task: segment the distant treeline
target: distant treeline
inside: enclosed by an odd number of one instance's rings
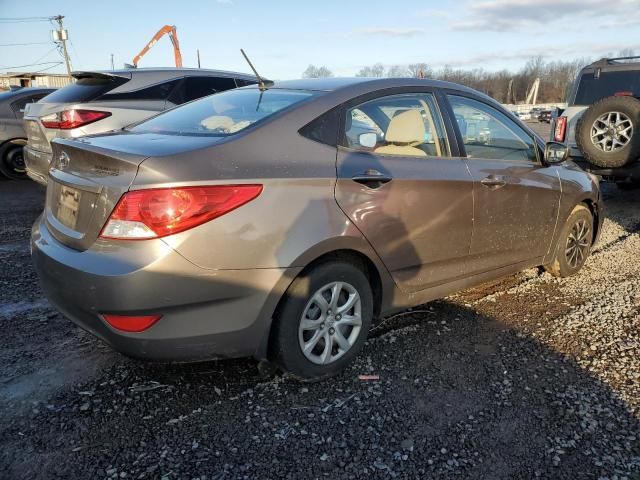
[[[592,62],[589,58],[576,59],[569,61],[546,61],[541,57],[532,57],[517,73],[506,70],[491,72],[480,69],[464,69],[447,66],[439,69],[433,69],[426,63],[421,63],[406,65],[393,65],[386,67],[380,63],[362,68],[356,75],[363,77],[402,77],[429,78],[453,82],[468,86],[484,93],[503,103],[516,103],[525,101],[528,92],[536,78],[540,78],[540,84],[537,103],[552,103],[565,101],[574,79],[582,67]],[[330,77],[334,75],[326,66],[318,67],[311,65],[303,73],[303,77],[307,78]],[[511,90],[508,88],[512,80]]]

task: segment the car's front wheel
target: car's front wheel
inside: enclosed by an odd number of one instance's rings
[[[372,290],[368,279],[361,269],[351,263],[339,261],[331,261],[317,265],[300,276],[289,287],[274,319],[272,358],[281,369],[303,380],[317,380],[334,375],[342,370],[358,353],[366,340],[373,314],[373,299]]]
[[[590,253],[594,236],[594,221],[592,213],[586,206],[581,204],[576,206],[567,220],[560,233],[557,246],[554,260],[549,264],[545,265],[545,269],[554,276],[563,277],[567,277],[576,274],[584,265]]]

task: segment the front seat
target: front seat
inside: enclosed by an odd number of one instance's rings
[[[422,116],[418,110],[407,110],[393,117],[390,122],[385,137],[385,141],[389,144],[379,147],[373,151],[376,153],[409,156],[427,156],[426,152],[416,147],[424,142],[426,132]]]

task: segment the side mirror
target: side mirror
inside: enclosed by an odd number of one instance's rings
[[[545,146],[544,157],[544,161],[548,164],[558,164],[566,161],[569,155],[569,148],[565,145],[561,143],[555,142],[547,142]]]
[[[364,147],[370,148],[374,148],[376,146],[377,142],[377,136],[375,132],[370,132],[366,133],[363,133],[359,135],[358,140],[359,144]]]

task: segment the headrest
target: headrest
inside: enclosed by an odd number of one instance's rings
[[[407,110],[393,117],[390,122],[385,137],[385,141],[389,143],[410,144],[423,144],[426,132],[422,116],[418,110]]]

